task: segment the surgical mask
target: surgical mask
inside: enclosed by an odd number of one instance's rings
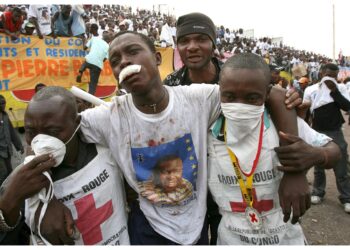
[[[236,143],[241,140],[252,132],[257,128],[260,123],[262,114],[265,108],[264,105],[259,106],[239,103],[221,103],[221,108],[226,120],[227,143]]]
[[[53,158],[55,159],[56,163],[54,167],[56,167],[61,164],[63,160],[66,153],[66,146],[72,139],[80,127],[80,123],[72,135],[67,141],[66,143],[63,142],[59,139],[55,137],[49,135],[43,134],[39,134],[33,138],[33,139],[31,143],[32,150],[34,151],[35,156],[37,156],[49,153],[52,154]]]
[[[238,103],[221,103],[221,108],[225,117],[226,118],[232,120],[238,121],[247,120],[252,120],[260,118],[261,114],[263,113],[265,108],[264,105],[259,106],[246,104]]]
[[[237,103],[221,103],[221,107],[225,118],[226,141],[227,145],[235,154],[239,160],[241,168],[245,172],[249,172],[253,164],[253,161],[257,151],[258,144],[260,132],[260,128],[262,120],[262,115],[264,111],[264,105],[259,106]]]

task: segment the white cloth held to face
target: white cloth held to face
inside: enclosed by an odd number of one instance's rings
[[[224,115],[226,119],[226,141],[227,145],[235,154],[239,161],[241,168],[244,172],[250,172],[254,161],[258,146],[259,135],[260,129],[260,125],[262,121],[261,117],[265,109],[264,105],[259,106],[239,103],[221,103],[221,107]]]

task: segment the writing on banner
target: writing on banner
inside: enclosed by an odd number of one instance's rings
[[[42,82],[48,85],[53,85],[65,87],[70,87],[76,84],[76,77],[81,66],[85,59],[87,52],[83,50],[83,41],[78,38],[61,38],[44,37],[44,40],[34,36],[22,36],[13,42],[6,34],[0,34],[0,91],[16,90],[23,89],[32,89],[37,83]],[[99,81],[99,85],[116,85],[116,81],[113,75],[112,70],[107,59],[104,64]],[[89,82],[88,70],[83,74],[83,82]]]

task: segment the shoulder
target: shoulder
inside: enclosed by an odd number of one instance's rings
[[[185,75],[185,67],[183,67],[173,72],[167,76],[163,82],[166,85],[171,86],[175,86],[182,85],[182,82]]]

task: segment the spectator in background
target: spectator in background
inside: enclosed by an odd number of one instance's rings
[[[72,35],[72,30],[71,30],[73,19],[71,15],[70,14],[72,9],[72,5],[62,5],[61,7],[61,11],[56,12],[52,19],[52,24],[53,36],[66,37],[71,37]]]
[[[21,27],[23,23],[22,10],[19,8],[15,7],[9,11],[5,11],[1,16],[0,27],[0,32],[2,32],[10,36],[11,40],[15,40],[19,38],[21,31]]]
[[[175,48],[175,36],[174,31],[172,27],[173,25],[173,21],[171,17],[168,17],[166,22],[167,23],[163,25],[160,35],[160,39],[161,43],[165,42],[166,46],[161,46],[164,47],[170,46],[174,48]]]
[[[84,50],[90,48],[89,54],[85,56],[86,61],[82,65],[79,71],[78,75],[76,79],[77,82],[81,82],[81,78],[83,73],[87,68],[90,70],[89,93],[93,95],[95,94],[96,89],[98,82],[100,74],[103,68],[103,63],[108,57],[108,53],[109,43],[111,39],[109,32],[105,32],[103,36],[103,40],[98,37],[98,28],[97,24],[91,24],[90,31],[93,35],[93,36],[88,42],[84,48]]]
[[[86,15],[83,5],[77,4],[79,5],[73,5],[72,8],[72,14],[71,12],[72,20],[71,30],[73,36],[76,37],[80,38],[84,40],[85,38],[85,34],[86,28],[84,18]]]
[[[347,144],[342,129],[342,124],[345,123],[341,110],[346,111],[350,110],[350,105],[349,96],[346,89],[342,84],[338,84],[336,80],[339,72],[338,66],[329,62],[328,64],[321,68],[320,72],[322,79],[320,83],[312,85],[305,89],[303,101],[311,103],[312,127],[317,131],[327,135],[333,139],[338,145],[341,150],[342,156],[340,161],[333,168],[336,180],[337,188],[339,192],[339,200],[343,206],[346,213],[350,213],[350,176],[347,175],[347,159],[348,161]],[[311,201],[312,204],[320,204],[325,196],[326,178],[325,172],[323,168],[319,166],[315,166],[314,171],[314,180]]]
[[[31,5],[30,4],[28,13],[29,21],[32,22],[35,26],[37,34],[40,39],[43,39],[43,36],[52,35],[50,9],[50,5]]]
[[[5,110],[6,104],[6,100],[4,96],[0,95],[0,186],[3,182],[12,171],[11,158],[12,152],[13,154],[12,144],[15,146],[16,150],[21,152],[21,154],[25,153],[21,141],[17,133],[13,127],[8,115]]]

